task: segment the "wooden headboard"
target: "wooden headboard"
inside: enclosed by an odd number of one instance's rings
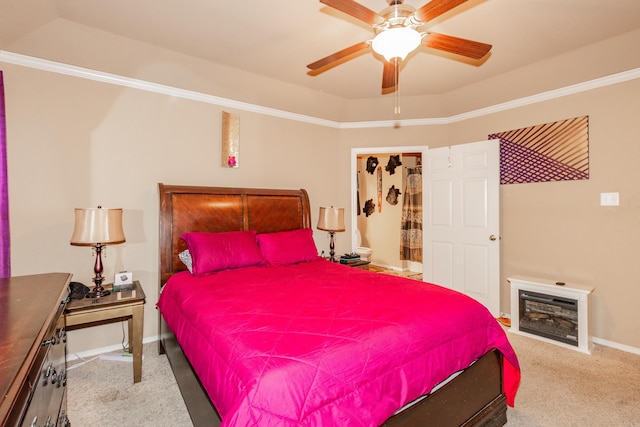
[[[297,190],[209,187],[169,185],[159,183],[160,218],[159,223],[160,268],[159,272],[160,288],[174,274],[185,269],[177,255],[187,247],[180,237],[184,232],[216,232],[250,230],[255,230],[259,233],[286,231],[301,228],[311,228],[310,204],[307,192],[303,189]]]

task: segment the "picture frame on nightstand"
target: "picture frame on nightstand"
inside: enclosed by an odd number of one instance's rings
[[[133,288],[133,273],[124,271],[123,272],[119,272],[115,274],[113,286],[113,291],[118,292],[132,290]]]

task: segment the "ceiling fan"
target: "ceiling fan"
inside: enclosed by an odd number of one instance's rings
[[[409,5],[405,5],[402,0],[389,0],[389,6],[378,13],[352,0],[319,0],[324,4],[371,25],[376,35],[372,40],[360,42],[307,65],[312,75],[316,75],[348,59],[352,55],[370,47],[377,53],[385,58],[382,79],[382,93],[391,93],[397,91],[400,64],[409,53],[421,45],[477,60],[481,59],[491,50],[492,45],[428,31],[420,32],[420,27],[468,0],[433,0],[417,9]]]

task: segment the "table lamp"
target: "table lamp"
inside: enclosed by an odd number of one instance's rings
[[[345,231],[344,218],[344,208],[336,208],[332,206],[330,207],[320,207],[320,211],[319,220],[317,226],[318,230],[328,231],[330,235],[330,261],[335,262],[335,245],[334,238],[335,232],[340,232]]]
[[[106,245],[117,244],[125,242],[125,237],[122,225],[122,208],[106,209],[99,206],[96,208],[75,208],[75,224],[70,244],[77,246],[92,246],[96,253],[96,258],[94,268],[95,277],[91,280],[96,284],[92,291],[87,294],[87,298],[99,298],[110,294],[110,291],[106,290],[101,286],[104,279],[102,275],[103,269],[101,254],[102,250]]]

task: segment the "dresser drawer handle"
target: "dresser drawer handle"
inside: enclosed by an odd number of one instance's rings
[[[52,363],[50,362],[47,367],[46,371],[45,372],[45,378],[46,378],[50,377],[52,373],[55,373],[55,370]]]
[[[44,346],[50,345],[54,345],[57,343],[57,339],[56,336],[53,336],[51,339],[43,341],[41,345]]]
[[[57,381],[58,383],[58,375],[55,369],[53,369],[53,371],[51,375],[50,381],[52,385],[56,384]]]

